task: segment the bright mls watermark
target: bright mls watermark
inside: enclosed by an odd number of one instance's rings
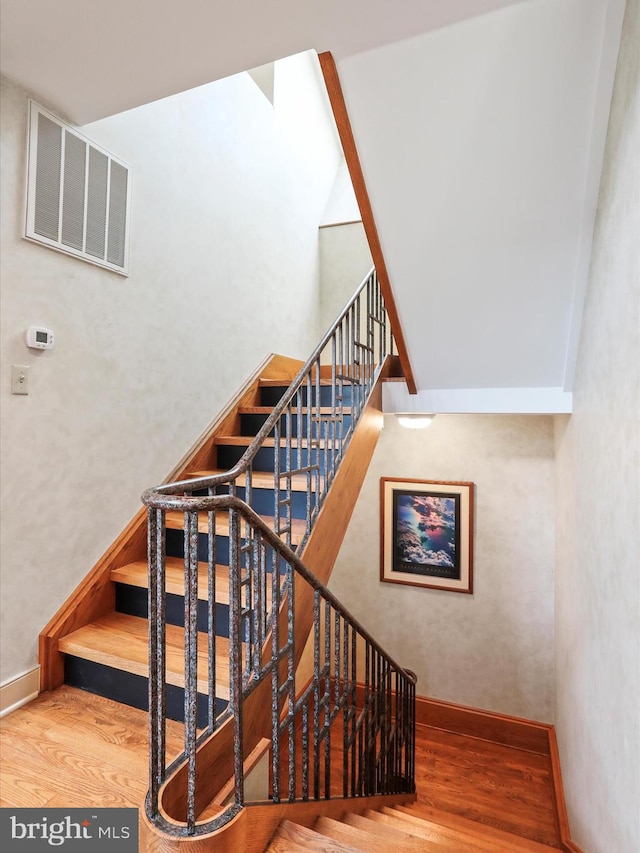
[[[138,810],[134,808],[73,808],[69,809],[55,808],[2,808],[0,812],[0,848],[17,853],[36,853],[58,849],[77,853],[111,851],[115,853],[138,853]],[[4,846],[9,841],[9,847]]]

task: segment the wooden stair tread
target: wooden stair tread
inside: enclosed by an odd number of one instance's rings
[[[524,853],[524,851],[535,851],[550,850],[548,846],[539,844],[499,830],[494,831],[482,824],[469,821],[467,826],[455,828],[443,824],[435,820],[427,820],[414,814],[413,807],[409,806],[400,811],[397,807],[384,807],[376,813],[376,819],[387,824],[390,828],[404,829],[403,824],[414,834],[430,839],[436,836],[444,840],[453,838],[470,846],[470,848],[481,853]],[[374,818],[373,814],[366,812],[366,816]]]
[[[306,415],[310,410],[314,414],[327,415],[331,415],[335,412],[331,406],[311,407],[311,410],[308,406],[298,407],[293,406],[288,410],[293,414],[301,414]],[[273,410],[274,406],[247,406],[238,408],[239,414],[264,414],[269,415]],[[345,415],[350,415],[352,411],[350,406],[348,407],[341,407],[340,412]]]
[[[283,838],[275,837],[266,849],[265,853],[304,853],[304,851],[313,850],[308,841],[300,843],[293,842],[287,838]],[[321,846],[318,850],[330,849]],[[321,837],[322,842],[327,840],[321,836]]]
[[[391,810],[410,819],[431,823],[440,829],[458,831],[474,837],[479,841],[486,839],[490,845],[488,849],[497,851],[514,851],[514,853],[541,853],[559,848],[537,842],[519,835],[476,821],[430,806],[425,803],[416,802],[410,806],[397,805]]]
[[[293,545],[297,545],[301,542],[306,530],[306,521],[303,519],[291,519],[291,540]],[[180,530],[184,530],[184,514],[179,511],[167,511],[165,517],[165,524],[167,528]],[[216,535],[229,536],[229,517],[227,512],[218,512],[216,515]],[[200,533],[208,534],[208,513],[199,513],[198,524],[198,529]],[[261,516],[266,525],[272,530],[274,529],[274,521],[273,517]]]
[[[289,851],[299,851],[309,850],[321,853],[363,853],[362,849],[329,838],[313,829],[308,828],[288,820],[282,820],[278,830],[267,849],[266,853],[289,853]]]
[[[114,612],[71,633],[57,641],[60,652],[148,678],[148,621],[142,618]],[[167,671],[167,683],[184,688],[184,629],[167,623],[166,629],[167,645],[166,651]],[[222,699],[229,700],[229,640],[224,637],[216,637],[216,650],[217,696]],[[198,633],[198,674],[197,691],[206,695],[208,691],[207,658],[207,634]]]
[[[291,383],[287,384],[286,380],[270,379],[261,378],[258,384],[262,387],[281,387],[288,388]],[[319,381],[313,376],[312,383],[314,385],[319,384],[322,386],[330,386],[335,384],[330,377],[321,377]],[[336,377],[337,381],[345,385],[359,384],[358,380],[354,380],[344,377],[340,378]],[[306,384],[302,384],[301,388],[306,388]]]
[[[148,563],[144,560],[140,560],[112,570],[111,575],[112,581],[140,588],[148,589]],[[184,597],[184,559],[180,557],[165,557],[166,577],[165,589],[166,593]],[[229,605],[229,566],[217,564],[215,569],[216,581],[216,603],[225,605]],[[206,563],[198,562],[198,587],[197,591],[198,599],[204,601],[208,601],[208,567]],[[271,581],[267,585],[267,602],[271,602]]]
[[[366,831],[378,838],[386,839],[388,843],[401,844],[401,849],[411,853],[424,849],[425,841],[435,850],[446,850],[455,849],[461,851],[475,849],[471,847],[466,847],[459,838],[452,838],[436,831],[420,834],[413,831],[413,827],[407,825],[407,829],[386,824],[378,812],[367,812],[365,816],[353,813],[344,815],[343,822],[353,827]]]
[[[488,845],[481,841],[479,847],[476,843],[476,839],[467,834],[418,819],[414,821],[404,820],[389,814],[393,810],[384,808],[379,811],[368,811],[364,813],[364,817],[382,825],[387,831],[407,833],[414,837],[421,838],[432,843],[436,842],[442,846],[449,846],[454,840],[460,849],[471,849],[483,853],[503,853],[503,848]],[[509,849],[505,848],[504,853]]]
[[[320,817],[314,827],[316,831],[336,840],[371,853],[389,853],[390,848],[405,853],[422,853],[426,849],[424,840],[415,838],[400,832],[385,835],[378,831],[378,825],[372,821],[364,821],[364,825],[356,825],[354,819],[361,817],[354,814],[347,814],[342,822],[328,817]],[[430,846],[435,851],[447,850],[436,842]]]
[[[459,827],[450,827],[439,823],[437,819],[441,815],[447,818],[447,813],[417,803],[405,806],[383,807],[378,810],[369,810],[362,814],[347,812],[340,821],[330,817],[320,817],[312,830],[288,820],[283,820],[265,853],[295,853],[306,850],[328,853],[385,853],[392,849],[401,853],[420,853],[425,850],[434,853],[542,853],[559,848],[539,843],[462,818]],[[434,821],[419,815],[427,810],[433,812]]]
[[[272,490],[274,487],[274,474],[270,471],[253,471],[251,477],[252,488],[267,489]],[[306,492],[308,489],[308,477],[304,474],[295,474],[288,478],[282,474],[280,478],[282,482],[281,489],[285,489],[290,478],[290,487],[292,491]],[[228,473],[223,469],[208,469],[189,472],[186,477],[191,478],[210,477]],[[246,487],[246,474],[241,474],[236,479],[236,484],[241,487]],[[310,488],[312,492],[316,491],[315,477],[311,477]],[[320,474],[319,479],[321,486],[324,479]]]
[[[325,447],[330,447],[337,442],[337,437],[321,437],[310,442],[308,438],[302,438],[290,437],[289,442],[291,449],[314,447],[324,448]],[[215,445],[236,446],[244,446],[248,447],[256,436],[230,435],[219,435],[214,438]],[[267,448],[275,448],[276,444],[275,438],[271,437],[266,437],[259,446]],[[285,437],[281,436],[279,442],[280,449],[285,450]]]
[[[148,565],[146,560],[139,560],[112,570],[111,575],[112,581],[140,588],[148,588]],[[165,592],[180,596],[184,596],[184,559],[180,557],[165,557],[166,575]],[[216,602],[224,604],[229,604],[229,571],[228,566],[216,565]],[[198,562],[198,600],[208,600],[208,567],[206,563]]]

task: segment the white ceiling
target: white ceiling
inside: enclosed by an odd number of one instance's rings
[[[578,340],[610,99],[625,0],[328,0],[302,3],[298,0],[114,0],[98,7],[81,0],[1,0],[1,72],[80,125],[309,48],[332,52],[336,60],[419,392],[410,405],[395,394],[394,408],[440,405],[438,411],[455,410],[446,397],[453,394],[459,407],[466,391],[476,410],[482,411],[482,392],[494,402],[504,388],[504,410],[514,389],[531,389],[539,407],[543,388],[549,410],[566,411]]]
[[[340,77],[418,389],[422,391],[501,388],[558,389],[559,412],[566,403],[561,391],[571,389],[591,247],[591,240],[624,2],[597,0],[539,0],[520,4],[340,61]]]
[[[501,7],[508,6],[517,0],[304,0],[109,0],[108,4],[80,0],[1,0],[0,66],[2,73],[63,110],[70,121],[82,124],[306,50],[330,51],[339,59]]]

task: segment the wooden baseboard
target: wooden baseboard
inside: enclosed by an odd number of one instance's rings
[[[469,736],[544,755],[550,755],[549,738],[550,725],[515,717],[468,707],[425,697],[416,697],[416,723],[441,729],[454,733]]]
[[[40,674],[40,667],[39,665],[21,675],[6,682],[0,686],[0,719],[36,698],[39,694]]]
[[[553,777],[553,786],[555,801],[555,810],[558,830],[565,853],[584,853],[572,840],[571,837],[562,779],[559,753],[555,728],[550,725],[549,730],[549,747],[550,759]]]

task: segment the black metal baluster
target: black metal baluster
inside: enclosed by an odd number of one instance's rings
[[[208,727],[212,732],[215,727],[215,716],[217,691],[216,686],[217,669],[216,648],[216,512],[214,510],[208,513],[208,525],[207,540],[208,544],[207,557],[207,617],[208,635],[207,639],[208,653]],[[215,489],[209,488],[209,495],[214,497]]]
[[[198,571],[198,512],[186,512],[184,516],[184,539],[185,543],[184,566],[185,593],[184,598],[184,667],[185,671],[184,702],[184,749],[188,762],[187,793],[187,811],[186,820],[188,832],[193,833],[195,826],[196,752],[197,718],[197,673],[198,659],[197,636],[197,593]]]
[[[320,617],[320,592],[315,589],[314,594],[313,614],[314,648],[313,681],[313,729],[314,751],[314,799],[320,799],[320,630],[321,626]]]
[[[272,669],[271,673],[272,683],[271,687],[272,745],[272,763],[273,787],[272,798],[275,803],[280,803],[280,755],[281,751],[279,719],[279,621],[281,580],[280,573],[280,558],[274,548],[274,563],[272,567],[272,610],[274,617],[272,624],[271,641],[271,661]]]
[[[308,700],[306,700],[302,707],[302,740],[301,744],[302,762],[301,775],[302,773],[302,783],[301,796],[304,801],[309,800],[309,735]]]
[[[324,766],[325,798],[330,799],[330,692],[331,678],[330,667],[331,655],[330,651],[331,641],[331,608],[328,602],[325,600],[325,643],[324,666],[323,668],[325,681],[325,688],[323,700],[324,712],[324,724],[323,728],[324,742]]]
[[[229,514],[229,548],[230,552],[229,575],[229,654],[230,706],[234,721],[234,789],[236,805],[242,806],[244,802],[243,733],[242,718],[242,649],[243,633],[242,629],[241,574],[241,563],[240,526],[239,513],[235,508],[231,508]]]
[[[166,616],[165,593],[165,513],[161,509],[148,508],[148,541],[149,575],[148,596],[149,630],[149,693],[150,787],[149,797],[151,808],[155,814],[158,810],[158,798],[160,788],[163,782],[166,763]]]
[[[351,741],[351,796],[356,796],[356,759],[357,755],[356,742],[357,709],[357,635],[355,628],[351,631],[351,684],[350,688],[351,704],[351,731],[350,735]]]
[[[343,704],[343,797],[349,796],[349,705],[348,698],[350,690],[349,681],[349,624],[345,618],[343,626],[343,643],[342,680],[341,701]]]
[[[292,567],[289,572],[287,606],[287,681],[288,689],[287,693],[288,711],[287,717],[289,757],[289,801],[295,800],[296,779],[296,773],[295,724],[295,659],[295,574]]]

